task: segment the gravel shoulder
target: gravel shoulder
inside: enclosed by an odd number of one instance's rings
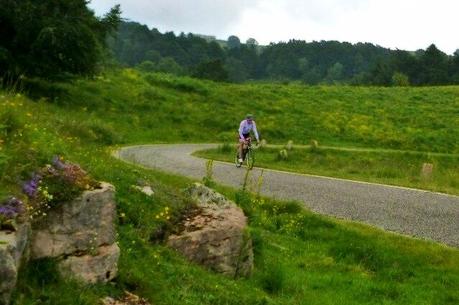
[[[432,240],[459,248],[459,197],[455,196],[413,189],[385,185],[285,172],[265,169],[263,173],[263,183],[260,190],[262,195],[285,200],[297,200],[303,202],[309,209],[318,213],[344,219],[362,222],[387,230],[420,238]],[[206,160],[192,156],[192,153],[198,150],[214,148],[217,144],[160,144],[125,147],[115,152],[115,156],[125,161],[175,174],[201,180],[205,173],[205,166]],[[221,184],[237,188],[241,186],[246,172],[243,168],[237,168],[232,164],[215,161],[213,179]],[[255,190],[257,182],[262,170],[255,168],[249,173],[249,184]]]

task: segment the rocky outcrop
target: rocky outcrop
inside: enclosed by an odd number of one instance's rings
[[[121,299],[117,300],[111,297],[105,297],[105,298],[101,300],[101,304],[104,305],[150,305],[150,304],[147,300],[129,292],[125,291],[125,294]]]
[[[69,256],[61,261],[58,266],[60,273],[66,277],[76,277],[77,279],[87,283],[94,283],[110,281],[117,275],[117,264],[120,253],[119,247],[115,244],[108,246],[102,246],[98,248],[98,252],[93,254],[88,254],[80,256]]]
[[[114,187],[106,183],[102,183],[100,188],[92,191],[86,191],[79,197],[71,202],[59,205],[50,210],[47,215],[34,223],[33,228],[31,247],[31,258],[35,259],[47,257],[59,257],[65,255],[70,255],[79,252],[87,252],[91,249],[104,245],[110,245],[114,243],[116,238],[116,233],[114,223],[116,214],[114,194]]]
[[[31,245],[31,259],[46,258],[58,258],[58,268],[64,276],[72,276],[85,282],[92,283],[109,281],[117,275],[117,265],[120,249],[115,242],[116,238],[115,220],[116,212],[114,186],[103,182],[99,189],[84,192],[81,196],[70,202],[59,205],[49,211],[47,215],[33,223]]]
[[[181,225],[181,232],[168,238],[167,244],[181,253],[191,261],[205,266],[215,271],[232,277],[247,276],[251,274],[253,267],[253,256],[252,243],[249,235],[246,230],[247,224],[247,219],[240,208],[233,202],[228,200],[222,195],[208,188],[201,184],[195,183],[188,191],[190,196],[196,201],[198,208],[196,213],[185,220]]]
[[[16,284],[18,270],[22,261],[27,248],[28,241],[30,233],[30,227],[28,223],[18,225],[15,231],[0,231],[0,304],[8,304],[9,302],[10,296]]]

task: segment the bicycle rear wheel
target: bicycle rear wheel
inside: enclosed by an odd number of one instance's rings
[[[252,149],[249,149],[245,157],[246,164],[248,168],[248,169],[252,169],[254,165],[255,161],[255,155]]]

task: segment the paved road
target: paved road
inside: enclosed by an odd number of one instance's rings
[[[330,178],[290,173],[272,170],[264,170],[263,181],[261,189],[261,194],[279,199],[296,200],[303,202],[309,209],[318,213],[366,223],[391,231],[437,241],[459,248],[459,197],[419,190]],[[216,144],[168,144],[166,145],[148,145],[123,148],[115,153],[120,158],[126,161],[184,176],[200,179],[205,175],[205,160],[190,155],[197,150],[216,147]],[[215,161],[213,178],[219,183],[233,187],[239,187],[242,183],[246,170],[237,168],[231,164]],[[250,184],[255,186],[262,170],[255,169],[250,172]]]

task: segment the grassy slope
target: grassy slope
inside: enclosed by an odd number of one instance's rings
[[[180,195],[180,190],[190,182],[186,179],[135,167],[113,159],[110,155],[109,145],[123,143],[214,140],[239,118],[243,106],[221,106],[222,113],[210,112],[212,105],[218,102],[218,93],[226,97],[235,89],[230,85],[218,86],[214,84],[178,79],[158,84],[157,75],[154,86],[146,85],[141,76],[131,71],[124,71],[96,81],[80,81],[69,87],[70,96],[60,100],[60,106],[44,102],[33,102],[23,97],[0,94],[0,117],[2,121],[0,160],[0,189],[2,193],[18,193],[17,182],[25,178],[35,168],[48,162],[53,154],[61,154],[80,164],[98,179],[112,182],[117,188],[119,242],[122,250],[119,276],[114,285],[81,288],[77,283],[63,281],[55,276],[52,262],[44,261],[29,265],[22,271],[15,304],[96,304],[97,298],[108,293],[116,295],[124,289],[128,289],[148,298],[155,304],[426,304],[457,304],[459,300],[459,252],[439,245],[398,236],[364,226],[330,219],[301,211],[296,204],[264,201],[225,189],[219,189],[232,198],[236,198],[250,216],[256,252],[256,268],[252,279],[234,281],[189,264],[155,240],[162,227],[170,225],[162,214],[168,206],[173,220],[189,204],[187,199]],[[153,198],[148,198],[130,188],[139,179],[149,181],[157,192]],[[251,95],[252,86],[235,86],[239,90]],[[213,127],[204,133],[197,129],[203,122]],[[302,88],[294,90],[339,90],[328,88]],[[289,87],[271,86],[281,91],[291,91]],[[196,88],[210,88],[205,95]],[[232,114],[226,123],[221,119]],[[445,90],[456,92],[454,87]],[[448,142],[447,137],[440,142]]]
[[[127,142],[176,141],[233,141],[239,122],[247,112],[255,113],[261,134],[270,143],[286,143],[288,139],[300,144],[315,139],[321,144],[346,144],[350,146],[358,146],[458,153],[459,123],[459,87],[391,88],[347,87],[311,87],[298,85],[254,84],[242,85],[220,84],[184,78],[175,78],[157,74],[143,75],[131,70],[124,70],[104,76],[95,81],[79,81],[69,87],[70,97],[60,101],[72,103],[71,109],[80,109],[95,117],[115,126]]]
[[[284,148],[264,148],[256,151],[256,166],[302,173],[342,178],[363,181],[411,187],[459,195],[459,155],[438,155],[426,153],[420,153],[396,151],[351,151],[326,148],[318,148],[314,149],[297,147],[287,151],[286,159],[280,158],[279,151]],[[230,162],[234,161],[234,148],[226,146],[215,149],[196,152],[196,155],[205,158]],[[421,174],[422,165],[427,162],[434,165],[433,177],[423,178]]]

